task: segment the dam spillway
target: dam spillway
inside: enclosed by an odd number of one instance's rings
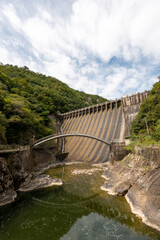
[[[63,132],[76,132],[88,134],[98,137],[102,139],[110,142],[119,141],[122,124],[124,120],[123,117],[123,110],[121,106],[111,109],[107,110],[102,108],[99,112],[92,112],[91,114],[83,115],[77,118],[72,118],[66,119],[63,123]],[[68,159],[72,161],[74,160],[79,161],[91,162],[93,163],[104,162],[108,159],[109,155],[109,146],[93,139],[76,137],[70,138],[65,138],[65,151],[69,152]]]
[[[130,137],[130,124],[133,120],[139,111],[141,103],[144,101],[149,94],[149,91],[144,91],[146,92],[136,94],[131,96],[127,96],[118,100],[108,102],[70,112],[69,113],[59,114],[62,122],[61,128],[64,133],[75,133],[86,134],[97,137],[101,139],[105,140],[111,143],[124,143],[126,137]],[[109,159],[110,147],[104,143],[98,142],[95,139],[77,137],[64,138],[65,146],[65,151],[69,152],[67,160],[72,161],[79,161],[95,163],[101,163],[105,162]]]

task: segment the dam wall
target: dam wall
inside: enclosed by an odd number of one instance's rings
[[[122,103],[124,115],[125,123],[125,127],[124,138],[126,138],[130,137],[130,131],[131,123],[135,118],[138,113],[139,112],[141,103],[148,97],[149,93],[149,91],[145,91],[145,92],[130,96],[126,96],[125,98],[122,98]]]
[[[86,115],[82,115],[76,118],[70,118],[63,122],[63,132],[76,132],[85,133],[94,136],[98,137],[111,142],[115,140],[117,141],[120,136],[120,132],[123,119],[122,108],[121,106],[110,109],[106,110],[106,109],[90,113]],[[109,155],[109,146],[105,144],[92,139],[76,137],[65,139],[65,152],[69,152],[68,159],[74,161],[74,160],[79,161],[86,161],[95,163],[100,162],[104,162],[108,159]]]
[[[115,144],[115,143],[120,144],[124,143],[126,138],[130,137],[130,125],[139,111],[141,103],[144,101],[149,94],[149,90],[145,92],[136,94],[131,96],[126,96],[120,99],[116,99],[115,101],[109,101],[92,106],[59,115],[62,124],[61,127],[61,131],[64,133],[79,133],[86,134],[97,137]],[[95,141],[97,140],[77,137],[64,138],[65,144],[65,152],[69,152],[67,159],[70,161],[79,161],[97,163],[101,163],[106,162],[109,158],[110,151],[110,147],[103,143]]]

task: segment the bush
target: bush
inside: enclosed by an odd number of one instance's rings
[[[154,84],[153,89],[151,90],[149,95],[144,101],[141,105],[140,110],[134,121],[132,122],[131,127],[131,134],[132,136],[137,135],[141,143],[142,142],[150,142],[151,144],[156,141],[159,141],[160,139],[160,92],[160,80],[158,82]],[[149,131],[149,135],[148,137],[148,132],[146,128],[146,124],[145,119],[146,119]],[[160,77],[158,77],[159,79],[160,79]]]

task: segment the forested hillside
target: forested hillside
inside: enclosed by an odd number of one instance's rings
[[[92,105],[93,105],[107,100],[97,95],[92,95],[77,91],[71,88],[57,79],[52,77],[30,71],[26,66],[20,68],[16,66],[0,64],[0,144],[9,143],[19,143],[24,144],[28,143],[30,138],[34,135],[38,138],[51,134],[54,130],[54,125],[48,116],[54,114],[66,112]]]
[[[133,121],[131,129],[132,137],[134,138],[138,138],[142,142],[152,142],[156,141],[156,142],[160,141],[160,76],[159,78],[159,82],[155,83],[147,99],[141,105],[139,113],[134,121]],[[147,128],[148,126],[148,130],[147,132]]]

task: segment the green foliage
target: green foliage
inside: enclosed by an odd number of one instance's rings
[[[146,99],[142,104],[139,112],[132,124],[131,129],[131,134],[132,136],[137,135],[141,143],[142,142],[148,142],[152,144],[156,141],[160,141],[160,76],[158,82],[154,84],[153,88],[150,93],[148,97]],[[148,134],[145,119],[146,119],[149,131],[149,137]]]
[[[0,111],[0,144],[5,143],[6,143],[6,134],[7,120],[4,114]]]
[[[155,127],[155,131],[153,132],[153,136],[155,140],[159,141],[160,139],[160,118],[157,122],[156,126]]]
[[[26,66],[20,68],[16,66],[8,65],[2,65],[1,63],[0,68],[0,137],[0,143],[21,143],[28,143],[30,138],[34,135],[37,139],[50,134],[55,130],[55,123],[48,117],[50,114],[54,114],[66,112],[85,107],[91,105],[106,101],[107,100],[96,95],[92,95],[72,89],[62,82],[55,78],[30,71]]]
[[[133,141],[128,145],[123,148],[132,153],[135,153],[135,148],[134,150],[135,145],[135,141]]]

